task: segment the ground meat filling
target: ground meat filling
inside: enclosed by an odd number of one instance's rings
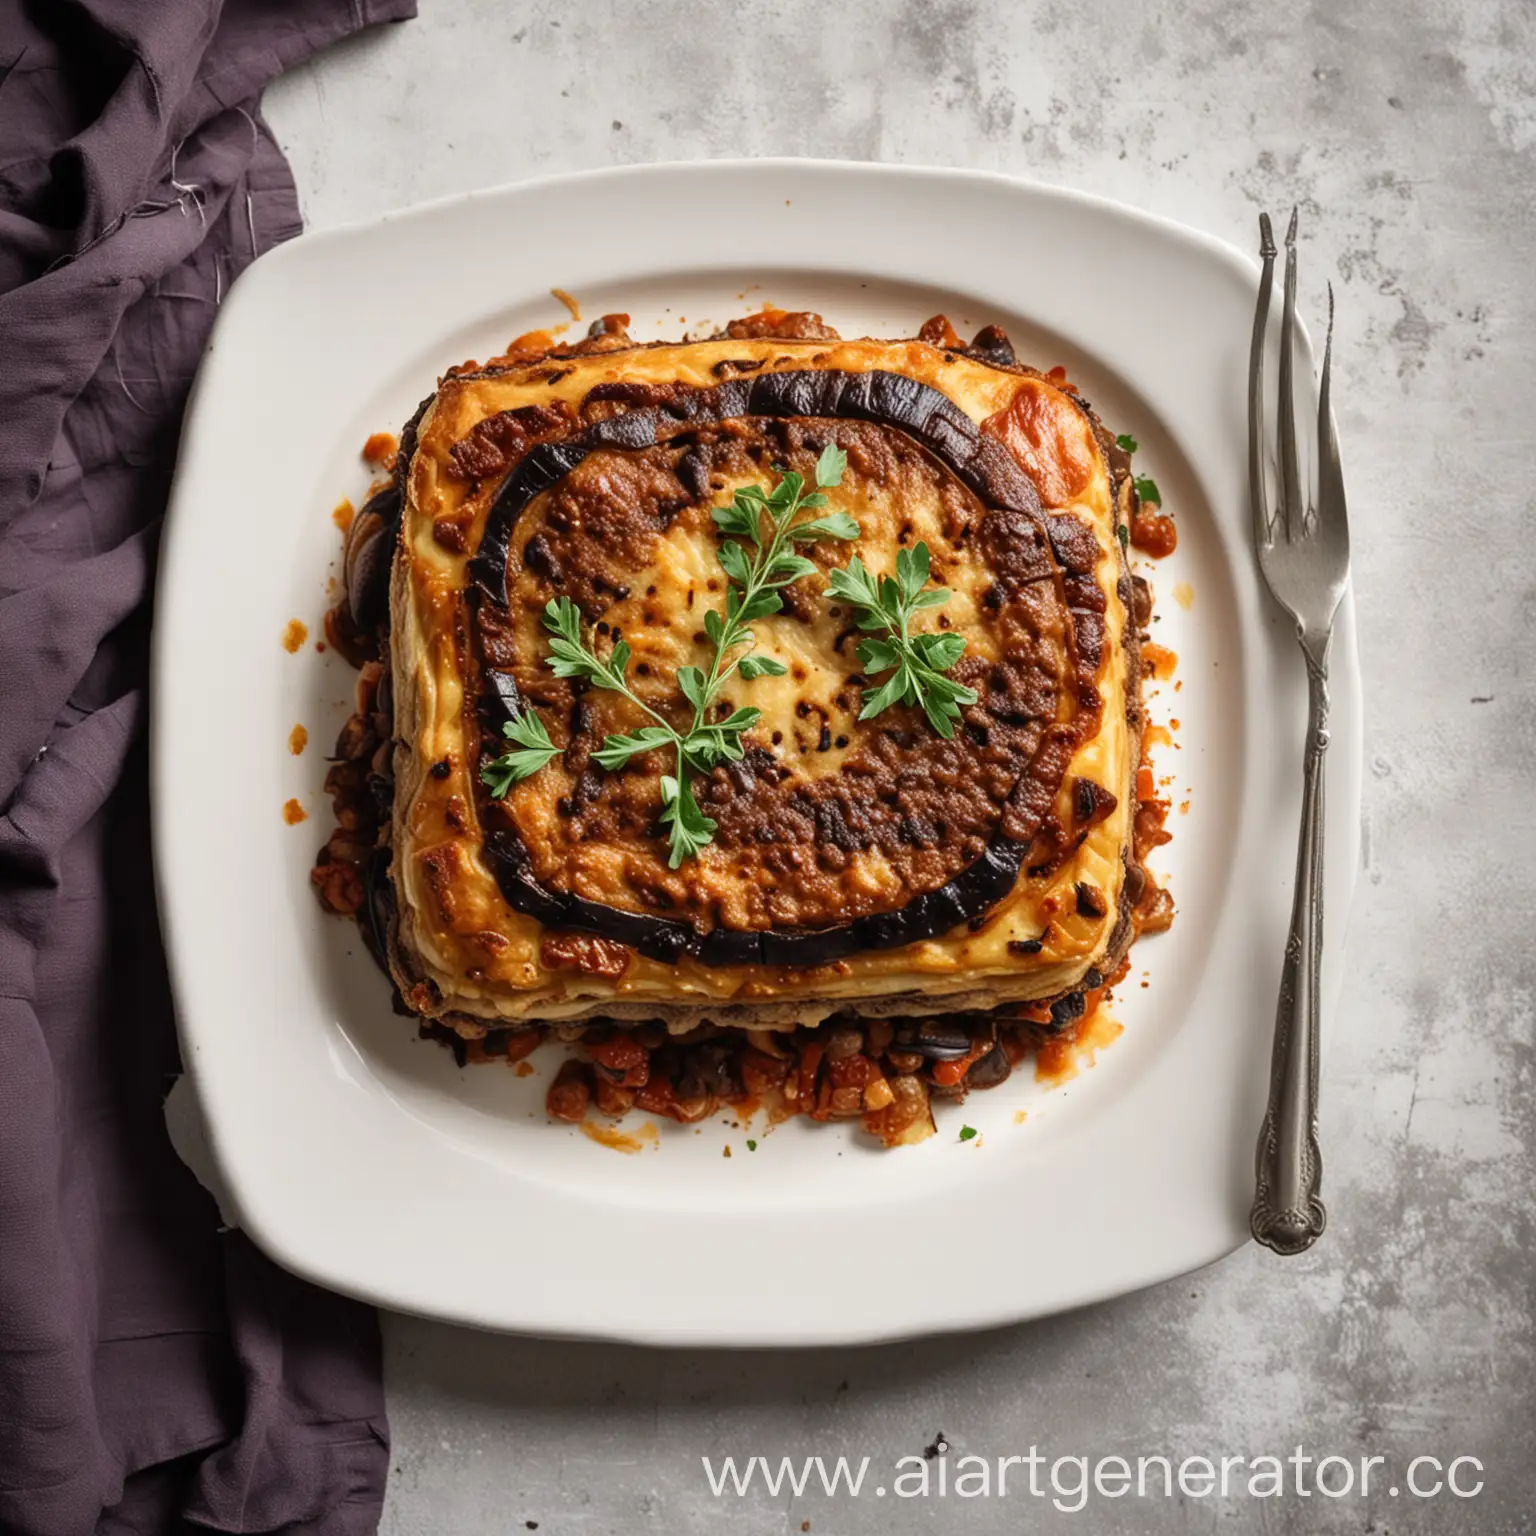
[[[818,928],[900,909],[960,876],[999,838],[1029,844],[1062,781],[1061,720],[1073,716],[1080,695],[1065,570],[1054,555],[1050,527],[1023,509],[991,507],[904,432],[875,422],[740,418],[679,426],[651,447],[591,452],[523,512],[509,549],[506,610],[482,603],[476,619],[483,663],[538,711],[563,755],[554,770],[481,807],[486,829],[517,836],[542,887],[638,912],[672,911],[707,928]],[[718,823],[711,858],[728,855],[734,887],[729,904],[712,900],[696,865],[669,871],[658,816],[661,774],[674,771],[669,753],[652,752],[614,773],[598,773],[591,758],[605,736],[645,723],[623,697],[557,679],[545,664],[544,607],[556,595],[574,600],[604,650],[622,634],[644,655],[643,637],[664,635],[677,660],[663,669],[639,660],[630,677],[637,695],[681,728],[689,710],[673,682],[677,663],[702,662],[702,613],[722,605],[727,580],[715,561],[710,509],[728,499],[730,486],[791,468],[808,477],[829,440],[849,454],[838,502],[860,519],[868,545],[929,543],[937,581],[969,585],[981,631],[951,674],[979,694],[952,740],[942,739],[913,708],[898,707],[860,723],[861,688],[854,617],[822,602],[827,568],[847,562],[848,546],[828,541],[802,548],[817,565],[769,624],[802,626],[818,664],[795,671],[808,686],[790,721],[768,716],[748,737],[746,758],[694,783],[701,806]],[[658,597],[650,579],[659,561],[683,558],[678,549],[698,555],[684,603]],[[722,701],[724,710],[762,699],[760,683]],[[831,696],[816,693],[812,672],[833,677]],[[920,507],[923,532],[899,523]]]
[[[570,414],[558,404],[533,405],[500,412],[479,422],[450,451],[448,469],[457,479],[478,480],[502,474],[535,442],[540,441],[569,425]]]

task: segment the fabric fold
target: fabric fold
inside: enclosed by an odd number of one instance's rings
[[[280,72],[368,23],[414,15],[414,0],[53,0],[0,0],[0,567],[0,1530],[11,1536],[218,1531],[358,1536],[377,1527],[389,1456],[374,1312],[281,1272],[241,1235],[222,1231],[216,1206],[171,1151],[162,1106],[179,1065],[151,877],[145,735],[151,595],[156,549],[188,390],[220,300],[244,265],[300,228],[293,179],[260,114],[260,90]],[[210,829],[209,900],[234,900]]]

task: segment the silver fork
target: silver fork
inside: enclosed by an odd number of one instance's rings
[[[1304,498],[1298,457],[1293,370],[1297,273],[1297,213],[1293,210],[1287,234],[1276,437],[1280,504],[1273,514],[1269,505],[1264,449],[1263,363],[1277,251],[1268,214],[1260,215],[1262,272],[1252,338],[1249,382],[1250,494],[1258,562],[1269,592],[1294,620],[1309,679],[1309,722],[1305,748],[1303,802],[1294,894],[1276,1018],[1268,1104],[1257,1147],[1255,1196],[1249,1222],[1255,1240],[1287,1256],[1308,1250],[1324,1230],[1327,1215],[1320,1196],[1322,1167],[1317,1118],[1319,1041],[1318,983],[1323,931],[1324,760],[1328,744],[1328,659],[1334,617],[1348,578],[1349,548],[1346,503],[1330,390],[1333,296],[1330,284],[1328,336],[1319,391],[1317,491],[1315,501]]]

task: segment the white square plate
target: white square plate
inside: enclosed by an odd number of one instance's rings
[[[491,1328],[656,1342],[755,1345],[849,1342],[1008,1322],[1118,1294],[1208,1263],[1244,1241],[1297,832],[1305,673],[1287,626],[1259,591],[1247,531],[1244,397],[1257,264],[1210,238],[1110,203],[994,175],[793,161],[659,166],[575,176],[459,198],[286,244],[258,261],[225,299],[188,414],[162,560],[155,633],[154,814],[159,892],[185,1054],[239,1221],[271,1255],[302,1276],[386,1305]],[[790,1122],[768,1134],[719,1119],[696,1130],[663,1123],[657,1150],[625,1157],[542,1114],[553,1052],[528,1079],[497,1065],[463,1070],[398,1015],[353,926],[321,915],[306,874],[328,827],[323,758],[347,709],[353,674],[314,645],[340,543],[330,509],[367,482],[357,454],[369,432],[398,428],[446,365],[494,353],[518,332],[564,320],[551,288],[576,294],[587,316],[627,310],[640,340],[719,323],[763,302],[821,311],[845,335],[906,335],[941,310],[964,332],[995,321],[1036,366],[1063,364],[1114,431],[1134,433],[1181,531],[1178,554],[1146,570],[1158,596],[1156,636],[1181,658],[1153,713],[1181,723],[1161,761],[1189,808],[1158,860],[1180,908],[1173,930],[1140,943],[1113,1009],[1125,1032],[1091,1069],[1052,1089],[1027,1073],[939,1114],[940,1134],[916,1149],[877,1152],[851,1127]],[[1361,748],[1353,608],[1346,597],[1335,644],[1328,814],[1326,1032],[1356,862]],[[289,656],[279,640],[291,617],[308,623],[312,642]],[[312,814],[295,829],[281,815],[291,796]],[[297,758],[287,748],[297,722],[314,744]]]

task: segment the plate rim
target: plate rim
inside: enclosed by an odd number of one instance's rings
[[[906,1325],[851,1323],[846,1317],[830,1326],[719,1329],[713,1325],[593,1317],[510,1321],[494,1309],[479,1309],[393,1287],[385,1277],[350,1272],[302,1241],[262,1202],[247,1198],[242,1163],[231,1148],[202,1070],[203,1044],[184,1001],[193,993],[191,943],[183,941],[182,898],[175,893],[161,819],[171,814],[176,764],[157,709],[151,717],[151,814],[156,892],[184,1062],[202,1111],[214,1163],[242,1226],[266,1252],[296,1275],[380,1306],[478,1327],[566,1339],[590,1339],[666,1346],[799,1347],[891,1341],[998,1326],[1101,1302],[1204,1268],[1246,1244],[1243,1233],[1209,1251],[1145,1265],[1131,1283],[1117,1274],[1076,1286],[1069,1301],[1011,1305],[995,1292],[995,1306]],[[991,170],[782,156],[778,157],[672,160],[556,173],[453,194],[300,235],[265,254],[234,283],[205,350],[204,364],[229,328],[225,318],[243,311],[252,271],[271,273],[315,247],[357,239],[401,220],[420,220],[479,201],[700,172],[779,173],[961,183],[1010,195],[1019,193],[1089,209],[1133,229],[1154,227],[1191,250],[1231,267],[1256,288],[1260,263],[1226,240],[1168,217],[1097,193]],[[1347,847],[1330,840],[1326,864],[1332,882],[1347,868],[1347,896],[1331,895],[1329,949],[1336,954],[1334,985],[1324,989],[1324,1042],[1333,1034],[1350,916],[1357,893],[1363,763],[1363,694],[1352,579],[1340,607],[1332,656],[1336,729],[1329,761],[1329,796],[1342,795],[1351,811]],[[188,521],[187,445],[197,434],[208,370],[201,365],[188,401],[183,437],[160,544],[151,661],[152,698],[163,699],[175,671],[170,616],[174,606],[162,598],[165,572],[175,564],[179,532]]]

